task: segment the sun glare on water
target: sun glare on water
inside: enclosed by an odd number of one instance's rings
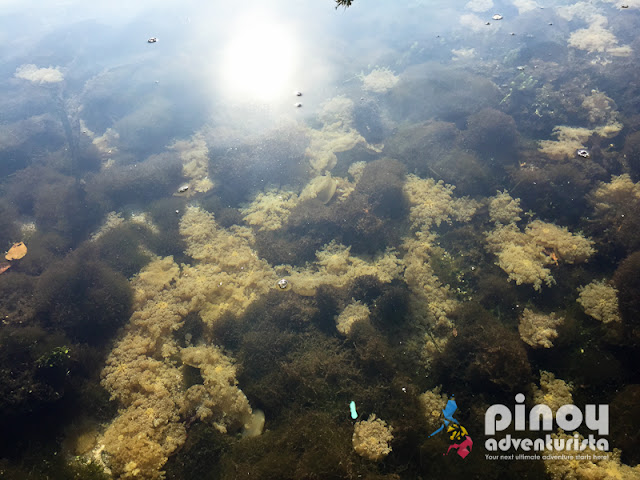
[[[222,76],[225,92],[235,100],[270,102],[291,89],[295,58],[295,44],[293,35],[285,24],[262,15],[242,18],[231,31],[230,39],[224,49]]]

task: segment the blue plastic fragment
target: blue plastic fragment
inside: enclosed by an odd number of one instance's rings
[[[351,401],[350,404],[350,406],[351,418],[355,420],[356,419],[358,418],[358,414],[357,414],[355,401]]]

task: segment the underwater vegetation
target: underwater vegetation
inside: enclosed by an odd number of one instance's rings
[[[398,41],[377,52],[352,58],[360,43],[348,36],[334,54],[346,65],[328,89],[297,91],[287,101],[297,106],[269,126],[236,125],[221,96],[211,103],[186,97],[181,104],[164,86],[164,41],[139,44],[141,61],[75,71],[73,64],[11,66],[0,131],[0,241],[4,247],[0,280],[0,429],[13,433],[0,441],[0,478],[268,479],[533,478],[637,478],[640,313],[640,128],[635,58],[634,23],[608,1],[541,8],[517,1],[491,22],[487,2],[471,1],[437,34]],[[484,412],[493,403],[512,405],[515,393],[525,393],[527,408],[542,402],[555,412],[565,404],[610,404],[610,451],[606,460],[563,459],[506,463],[485,461]],[[443,424],[443,411],[453,395],[458,403],[457,417],[475,443],[468,459],[449,451],[448,434],[428,436]],[[522,29],[542,20],[548,28],[530,36]],[[154,56],[154,71],[145,73],[145,55]],[[553,431],[556,440],[572,438],[573,432]],[[425,1],[406,7],[423,13]],[[336,8],[353,2],[336,0]]]

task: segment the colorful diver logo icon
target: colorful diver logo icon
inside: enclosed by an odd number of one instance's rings
[[[448,455],[451,450],[453,449],[457,451],[458,455],[464,459],[471,451],[473,446],[473,442],[467,431],[453,416],[453,415],[457,409],[457,404],[454,398],[454,395],[453,394],[442,411],[444,419],[441,426],[429,436],[429,438],[442,431],[447,427],[447,433],[451,441],[458,442],[460,443],[452,443],[444,455]]]

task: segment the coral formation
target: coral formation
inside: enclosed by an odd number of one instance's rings
[[[599,281],[594,281],[586,285],[578,288],[579,296],[577,301],[582,307],[586,314],[604,323],[615,322],[621,322],[618,306],[618,291],[603,280]]]
[[[376,417],[373,413],[367,420],[363,420],[356,422],[352,439],[354,449],[358,455],[373,461],[379,461],[388,455],[393,449],[388,445],[394,438],[392,432],[394,427],[388,426],[386,422]]]
[[[555,313],[545,314],[535,312],[525,307],[519,323],[518,330],[521,338],[523,341],[534,348],[549,348],[553,347],[553,341],[558,335],[556,328],[565,320],[562,318],[558,318]]]

